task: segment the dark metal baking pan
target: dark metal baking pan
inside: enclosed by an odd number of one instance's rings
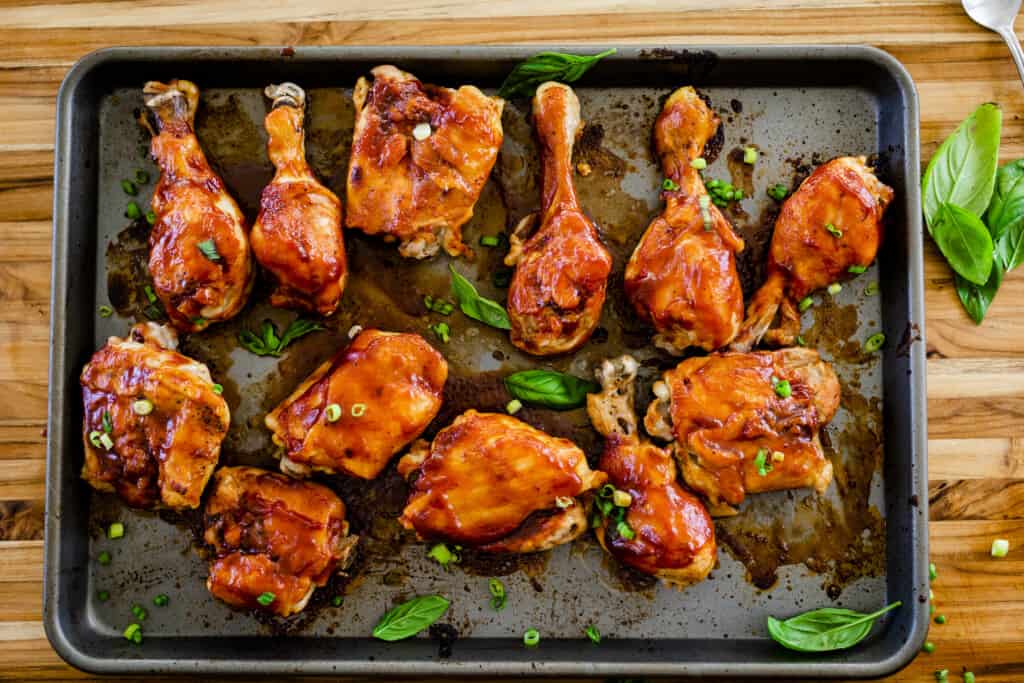
[[[269,623],[230,609],[209,597],[190,519],[127,511],[108,495],[95,494],[78,478],[82,460],[78,372],[94,350],[111,334],[122,334],[145,307],[145,226],[129,226],[119,181],[141,166],[156,175],[138,149],[147,142],[133,119],[143,81],[176,77],[193,79],[204,92],[196,129],[210,157],[250,218],[271,171],[264,152],[262,86],[282,80],[296,81],[310,92],[308,153],[315,170],[341,195],[352,126],[351,88],[357,78],[379,63],[394,63],[429,82],[495,88],[516,62],[541,49],[571,49],[564,46],[526,47],[113,49],[91,54],[69,71],[58,99],[45,580],[45,628],[57,652],[75,667],[97,672],[319,673],[413,675],[501,675],[880,676],[904,666],[919,649],[927,626],[926,429],[917,99],[909,76],[893,58],[870,47],[622,47],[576,84],[588,126],[576,152],[594,171],[576,179],[583,205],[600,226],[616,262],[602,329],[582,351],[552,364],[585,375],[599,359],[629,350],[642,360],[646,384],[676,361],[650,348],[648,334],[622,303],[621,274],[625,259],[658,206],[659,174],[650,152],[651,126],[665,96],[677,86],[695,84],[723,119],[722,147],[706,174],[731,179],[750,194],[729,215],[749,246],[739,260],[747,296],[759,280],[776,207],[764,190],[776,181],[794,185],[814,164],[840,154],[873,154],[879,175],[896,190],[878,263],[833,298],[825,297],[804,318],[806,339],[834,362],[843,384],[843,408],[824,436],[838,476],[826,497],[803,491],[753,496],[739,517],[719,522],[720,563],[708,581],[680,593],[616,567],[589,538],[536,557],[497,560],[468,555],[460,566],[445,572],[394,521],[405,493],[392,468],[371,485],[327,477],[349,505],[353,529],[364,538],[352,577],[321,593],[301,618]],[[352,323],[418,331],[441,347],[452,367],[445,407],[429,434],[468,406],[499,410],[506,400],[500,375],[532,364],[499,333],[452,315],[453,342],[443,345],[429,334],[420,294],[446,294],[446,257],[418,264],[400,259],[391,246],[348,232],[352,276],[341,311],[326,331],[301,339],[281,360],[258,358],[236,347],[234,335],[267,317],[286,323],[293,314],[268,308],[263,284],[239,319],[185,340],[185,351],[207,362],[225,390],[234,417],[221,462],[271,464],[271,448],[260,420],[302,377],[345,341]],[[537,204],[536,161],[524,100],[506,106],[503,152],[466,232],[468,240],[507,229]],[[829,604],[867,611],[896,600],[902,601],[866,641],[848,651],[813,656],[789,652],[767,639],[763,620]],[[394,601],[430,590],[453,598],[445,621],[459,632],[448,657],[429,636],[386,645],[368,636],[378,616]],[[600,446],[581,411],[525,410],[523,419],[576,440],[593,456]],[[157,592],[171,595],[170,606],[150,609],[141,647],[122,638],[133,601],[147,604]],[[477,261],[457,265],[491,297],[504,298],[489,280],[501,256],[483,248]],[[509,607],[498,614],[487,605],[487,577],[502,576],[509,592]],[[879,329],[891,340],[881,354],[863,356],[859,344]],[[755,143],[762,152],[754,168],[736,162],[737,148]],[[100,531],[113,520],[126,523],[126,537],[110,542]],[[531,626],[543,633],[540,647],[524,649],[520,635]],[[592,623],[607,637],[596,647],[581,632]],[[95,311],[108,301],[118,313],[104,320]],[[93,559],[104,549],[114,556],[108,567]],[[340,608],[327,602],[332,591],[345,593]],[[879,283],[881,296],[865,296],[865,284]],[[598,51],[605,46],[572,46],[572,51]],[[137,199],[148,202],[151,182]]]

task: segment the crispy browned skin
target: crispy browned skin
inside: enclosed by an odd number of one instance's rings
[[[262,191],[259,214],[250,237],[255,258],[276,278],[276,287],[271,296],[271,305],[300,309],[327,316],[336,310],[347,279],[347,265],[341,226],[342,208],[338,197],[319,182],[306,161],[304,143],[304,91],[293,83],[267,86],[266,95],[273,100],[272,109],[264,119],[268,135],[268,154],[276,169],[275,177]]]
[[[406,477],[417,473],[406,507],[399,521],[425,539],[441,539],[494,552],[530,552],[544,550],[577,537],[586,530],[586,517],[576,497],[604,483],[605,473],[590,470],[583,452],[568,440],[552,437],[510,416],[468,410],[436,436],[432,444],[419,443],[399,463],[399,472]],[[560,508],[555,500],[561,498],[564,506]]]
[[[175,351],[178,339],[172,329],[152,323],[135,324],[127,340],[112,336],[83,368],[80,379],[84,408],[83,436],[85,455],[82,477],[96,489],[115,492],[131,507],[181,509],[198,507],[202,493],[219,458],[221,444],[227,432],[230,420],[227,404],[214,390],[214,384],[206,366]],[[111,449],[93,446],[89,437],[92,431],[104,433],[104,413],[109,416]],[[142,416],[133,409],[133,403],[146,399],[153,404],[152,412]]]
[[[206,586],[214,596],[233,606],[268,611],[283,617],[302,610],[316,587],[323,586],[334,573],[348,566],[358,537],[349,536],[344,503],[329,488],[252,467],[226,467],[218,470],[205,509],[205,541],[214,548],[215,555],[211,562]],[[268,605],[259,604],[258,597],[271,592],[275,599]]]
[[[689,164],[692,160],[702,156],[706,144],[716,133],[720,120],[690,86],[673,92],[655,123],[654,138],[665,176],[679,185],[679,190],[661,192],[666,202],[663,213],[650,224],[633,253],[625,272],[625,291],[641,318],[651,323],[657,331],[654,341],[657,346],[679,355],[690,346],[711,350],[729,343],[738,332],[743,313],[742,291],[735,264],[735,254],[744,248],[743,241],[733,231],[727,220],[710,201],[704,210],[699,203],[707,194],[700,173]]]
[[[869,266],[874,260],[883,235],[882,216],[893,196],[893,190],[879,181],[861,156],[836,158],[818,167],[785,202],[776,221],[770,249],[766,281],[751,301],[742,329],[732,346],[733,350],[748,351],[762,339],[773,345],[784,346],[792,345],[800,329],[800,315],[796,303],[820,288],[855,276],[848,271],[851,266]],[[843,234],[837,237],[827,229],[829,224]],[[778,314],[779,321],[776,329],[769,329]]]
[[[631,541],[617,534],[617,525],[608,518],[595,531],[601,545],[620,561],[678,588],[682,588],[705,579],[715,565],[717,554],[714,529],[710,516],[701,502],[678,484],[675,463],[669,453],[639,436],[634,409],[635,380],[638,363],[629,355],[612,360],[606,360],[596,374],[603,387],[601,394],[588,394],[588,412],[595,429],[607,438],[599,467],[607,473],[611,484],[632,497],[624,519],[636,535]]]
[[[533,120],[540,145],[542,192],[541,212],[527,217],[520,223],[511,239],[512,248],[505,260],[506,265],[516,266],[508,294],[508,311],[511,324],[511,342],[519,348],[534,355],[549,355],[572,351],[584,344],[599,323],[612,261],[593,224],[580,208],[573,181],[572,150],[582,126],[579,101],[572,89],[559,83],[550,82],[539,86],[533,101]]]
[[[832,480],[832,466],[822,449],[818,431],[831,420],[839,406],[840,386],[833,369],[813,349],[795,348],[772,352],[724,353],[687,359],[664,375],[664,381],[655,385],[656,400],[650,406],[644,424],[654,436],[675,440],[686,483],[709,499],[716,513],[726,511],[718,504],[739,505],[747,493],[806,487],[823,492]],[[759,449],[764,449],[772,470],[763,476],[754,462]],[[772,379],[790,381],[791,397],[779,397]],[[783,454],[782,462],[771,460],[774,452]]]
[[[441,247],[452,256],[472,253],[461,240],[461,226],[470,219],[476,202],[494,164],[503,139],[501,120],[503,100],[489,97],[473,86],[463,86],[456,90],[422,83],[413,76],[387,64],[372,69],[373,84],[360,77],[354,91],[356,121],[347,179],[346,226],[398,241],[401,255],[412,258],[431,257]],[[429,123],[432,132],[424,141],[413,138],[413,129],[420,123]]]
[[[361,332],[350,345],[318,368],[286,399],[265,417],[266,426],[274,433],[274,441],[285,448],[280,467],[287,473],[304,476],[312,470],[343,473],[367,479],[375,478],[384,468],[392,456],[421,434],[439,411],[448,370],[444,357],[417,334],[401,334],[369,329]],[[340,406],[340,418],[332,423],[327,420],[327,407],[332,404]]]
[[[218,175],[211,168],[192,129],[200,92],[190,81],[176,80],[167,84],[151,81],[145,85],[146,104],[155,116],[158,130],[151,140],[151,154],[160,167],[160,177],[152,197],[152,209],[157,219],[150,234],[149,270],[153,278],[155,292],[161,300],[171,321],[179,330],[190,332],[205,328],[209,323],[230,319],[242,309],[252,285],[254,271],[245,218]],[[204,255],[197,245],[212,240],[219,257],[214,261]]]

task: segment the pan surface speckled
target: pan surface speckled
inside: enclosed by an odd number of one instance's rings
[[[58,103],[44,618],[51,643],[72,665],[98,672],[320,673],[414,675],[623,675],[878,676],[901,667],[919,648],[927,629],[926,432],[917,101],[909,75],[887,54],[867,47],[622,48],[575,85],[587,126],[575,154],[591,171],[575,177],[582,205],[599,226],[615,262],[608,303],[596,337],[573,356],[539,362],[514,350],[503,334],[456,314],[445,318],[424,309],[423,295],[448,297],[447,256],[420,263],[402,260],[394,247],[347,230],[351,277],[339,312],[321,331],[295,342],[281,359],[256,357],[235,343],[237,332],[269,318],[285,326],[295,314],[270,308],[262,280],[239,318],[184,340],[183,351],[207,363],[233,411],[221,464],[276,465],[262,417],[317,365],[346,343],[351,325],[420,332],[446,355],[452,368],[443,408],[428,437],[466,408],[501,410],[508,400],[500,377],[518,369],[547,366],[589,377],[599,360],[628,351],[642,361],[639,411],[645,409],[653,379],[677,361],[649,346],[649,331],[634,318],[622,296],[621,271],[643,229],[658,210],[661,175],[651,155],[651,127],[665,97],[677,86],[695,84],[723,119],[721,146],[704,176],[729,180],[748,196],[726,213],[748,245],[738,260],[747,297],[759,283],[777,205],[764,191],[778,182],[794,187],[814,165],[840,154],[867,154],[895,193],[879,261],[833,298],[821,293],[803,319],[805,341],[834,363],[843,385],[842,409],[822,436],[837,476],[825,497],[804,491],[752,496],[738,517],[717,521],[721,560],[709,580],[680,593],[616,566],[589,537],[537,557],[498,559],[465,553],[462,564],[446,571],[426,556],[427,547],[396,525],[406,491],[393,465],[374,483],[323,477],[345,499],[354,531],[363,538],[351,572],[317,593],[306,613],[285,622],[230,610],[205,590],[206,565],[196,538],[197,517],[128,511],[112,496],[94,493],[78,477],[82,460],[78,373],[95,348],[145,315],[147,224],[127,220],[120,182],[142,168],[151,177],[135,199],[146,210],[157,171],[144,155],[147,139],[135,120],[146,79],[189,78],[202,89],[196,133],[250,220],[272,171],[265,153],[263,85],[291,79],[309,93],[307,152],[318,175],[342,197],[354,115],[350,88],[371,66],[391,62],[428,82],[451,86],[472,82],[492,93],[514,63],[541,49],[595,53],[605,46],[533,47],[112,49],[87,56],[66,77]],[[537,157],[524,98],[506,103],[502,153],[465,233],[478,259],[455,263],[489,297],[505,299],[491,279],[502,253],[478,245],[479,236],[506,232],[537,205]],[[766,637],[764,619],[830,605],[870,611],[896,599],[904,602],[857,649],[814,656],[787,652]],[[452,598],[445,622],[458,632],[449,657],[440,657],[438,634],[387,644],[368,638],[374,624],[392,603],[432,591]],[[518,416],[550,432],[573,439],[595,459],[601,444],[581,410],[562,413],[527,408]],[[121,637],[135,602],[148,608],[141,647]],[[507,609],[495,613],[488,604],[487,578],[501,576],[509,597]],[[879,330],[890,340],[881,354],[862,354],[861,342]],[[452,327],[452,340],[444,345],[428,329],[442,319]],[[126,537],[109,541],[101,531],[114,520],[125,523]],[[528,627],[542,632],[541,647],[525,649],[520,638]],[[753,168],[740,161],[747,144],[761,151]],[[594,624],[606,638],[596,647],[582,633]],[[117,312],[109,319],[96,316],[97,307],[109,303]],[[151,606],[158,593],[170,595],[168,607]],[[104,549],[113,556],[107,567],[94,560]],[[864,294],[877,281],[880,296]]]

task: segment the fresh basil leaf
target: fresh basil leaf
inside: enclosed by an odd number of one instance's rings
[[[313,321],[299,318],[292,322],[281,337],[280,341],[278,345],[279,350],[282,350],[295,340],[310,333],[325,329],[321,325]]]
[[[589,56],[550,52],[543,52],[535,55],[515,66],[512,72],[506,78],[499,89],[499,96],[506,98],[516,96],[532,96],[538,86],[548,81],[557,81],[565,83],[574,82],[580,78],[601,59],[615,53],[617,49],[613,48],[604,52]]]
[[[577,408],[585,403],[587,394],[597,392],[601,389],[598,384],[575,376],[554,371],[537,369],[518,372],[505,377],[504,382],[507,389],[512,396],[526,403],[562,410]]]
[[[958,275],[954,274],[957,293],[965,310],[976,324],[981,324],[987,311],[993,300],[1001,284],[1004,273],[1000,263],[995,263],[988,280],[984,285],[976,285]]]
[[[1008,273],[1024,261],[1024,160],[1018,160],[1004,165],[997,171],[995,187],[986,217],[986,221],[993,238],[997,260]]]
[[[863,614],[852,610],[837,608],[823,608],[807,612],[782,621],[770,616],[767,621],[768,632],[774,640],[789,649],[804,652],[822,652],[849,648],[857,644],[867,636],[878,617],[887,612],[900,606],[901,602],[897,601],[871,614]]]
[[[940,204],[932,228],[932,236],[940,250],[954,271],[964,278],[976,284],[982,285],[988,280],[993,264],[993,253],[994,247],[990,233],[980,218],[960,207],[950,204]]]
[[[924,212],[928,228],[932,230],[942,204],[946,203],[956,205],[973,214],[980,217],[988,207],[995,182],[1001,126],[1001,111],[997,105],[989,103],[981,106],[970,115],[960,125],[940,146],[929,163],[922,183]]]
[[[442,596],[434,595],[427,595],[414,598],[391,609],[383,616],[373,630],[372,635],[379,639],[391,642],[404,639],[415,635],[428,627],[440,618],[447,610],[450,602]]]
[[[256,355],[278,357],[289,344],[299,338],[315,331],[325,329],[320,325],[312,321],[301,319],[294,320],[282,335],[278,336],[277,327],[272,321],[264,320],[260,327],[259,334],[243,329],[238,335],[238,341],[245,348]]]
[[[452,292],[464,314],[497,329],[507,330],[511,329],[507,312],[501,305],[494,301],[480,295],[471,283],[450,265]]]

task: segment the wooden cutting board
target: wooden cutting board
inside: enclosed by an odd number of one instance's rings
[[[303,0],[288,8],[277,0],[0,0],[0,503],[0,678],[62,681],[86,676],[64,665],[47,644],[41,622],[42,536],[48,347],[50,246],[55,95],[62,78],[73,61],[95,48],[117,45],[254,45],[507,43],[527,41],[633,43],[869,43],[889,51],[909,68],[920,92],[923,158],[928,159],[940,141],[981,102],[997,101],[1004,109],[1002,160],[1024,158],[1024,90],[1002,41],[968,21],[955,0],[897,0],[884,3],[837,0],[785,0],[773,3],[738,1],[581,0],[571,4],[537,0],[392,0],[386,4],[343,0]],[[984,325],[977,327],[961,311],[948,269],[929,243],[926,264],[931,552],[939,573],[934,585],[937,604],[949,623],[931,628],[936,653],[923,655],[890,681],[931,681],[936,669],[950,669],[950,681],[959,681],[965,667],[981,682],[1024,682],[1024,271],[1008,275]],[[990,543],[996,536],[1011,540],[1010,556],[999,561],[989,557]]]

